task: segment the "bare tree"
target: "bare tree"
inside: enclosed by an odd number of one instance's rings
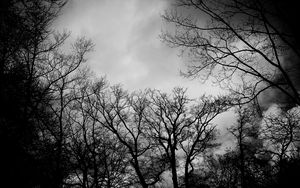
[[[292,159],[296,159],[299,158],[299,154],[300,148],[299,143],[300,139],[299,118],[299,109],[292,109],[286,112],[277,109],[276,111],[269,114],[264,118],[263,126],[261,132],[262,138],[264,139],[266,147],[266,152],[270,153],[276,165],[277,170],[279,177],[283,175],[283,172],[285,167],[285,163]]]
[[[261,115],[257,110],[257,104],[255,104],[253,100],[252,102],[245,105],[236,107],[236,112],[238,117],[236,124],[229,128],[229,132],[233,135],[236,143],[235,149],[237,160],[237,166],[239,170],[239,180],[237,183],[242,187],[248,187],[254,183],[253,178],[257,184],[261,183],[258,178],[264,178],[261,175],[260,170],[255,161],[256,159],[258,162],[258,155],[263,147],[263,142],[260,137],[260,124],[262,119]]]
[[[211,76],[235,94],[239,102],[245,103],[255,98],[262,92],[270,88],[274,88],[288,98],[292,104],[300,104],[300,99],[298,91],[296,72],[298,69],[297,63],[300,57],[297,32],[295,32],[294,24],[291,20],[295,10],[291,8],[294,5],[287,5],[288,3],[276,1],[255,1],[233,0],[220,1],[214,0],[178,0],[176,6],[177,9],[166,13],[163,17],[166,22],[170,23],[176,27],[175,32],[164,32],[161,39],[173,47],[179,47],[190,59],[187,70],[184,75],[190,77],[199,77],[204,80]],[[193,12],[188,15],[188,11]]]
[[[127,172],[129,165],[126,149],[111,132],[108,132],[103,125],[98,123],[94,116],[98,113],[92,107],[91,103],[96,98],[93,98],[93,90],[91,81],[85,81],[78,90],[78,94],[73,105],[71,113],[69,114],[71,122],[71,133],[69,138],[71,162],[74,170],[71,172],[66,185],[79,185],[82,187],[124,187],[128,186],[128,176]],[[105,88],[106,86],[106,81],[102,78],[98,83],[98,87]]]
[[[41,186],[46,187],[51,186],[52,178],[52,161],[46,164],[44,162],[52,157],[47,150],[52,148],[42,139],[40,128],[42,127],[41,121],[50,123],[52,115],[48,110],[46,104],[49,100],[50,93],[44,91],[43,85],[38,74],[38,67],[43,64],[40,58],[60,45],[64,38],[51,44],[47,42],[53,33],[50,28],[52,22],[58,15],[66,1],[62,0],[44,0],[40,1],[30,0],[5,0],[0,2],[0,22],[1,26],[0,33],[0,89],[1,111],[0,121],[1,127],[0,133],[1,143],[5,143],[3,149],[4,158],[1,158],[3,169],[1,175],[1,179],[4,185],[8,181],[11,187],[16,187],[20,186],[27,187]],[[20,181],[13,181],[16,179]]]
[[[39,70],[40,78],[44,85],[44,92],[51,93],[51,100],[48,101],[48,106],[54,115],[53,118],[54,125],[49,125],[46,121],[43,131],[49,131],[54,140],[56,147],[55,153],[56,159],[56,170],[55,174],[57,183],[56,186],[61,186],[66,175],[63,171],[63,164],[65,155],[67,136],[72,124],[70,124],[68,118],[70,118],[69,114],[71,110],[72,104],[77,98],[76,94],[79,82],[87,78],[86,72],[79,72],[78,69],[86,61],[85,56],[92,48],[92,42],[81,38],[73,44],[73,52],[70,54],[64,54],[59,47],[48,52],[44,61],[47,63],[40,67],[43,70]],[[59,40],[66,35],[56,37]]]
[[[167,158],[170,164],[171,173],[174,187],[179,187],[180,183],[178,181],[178,171],[180,167],[179,163],[184,162],[184,181],[185,187],[191,186],[189,183],[189,178],[192,174],[194,170],[193,162],[206,150],[217,146],[215,142],[215,128],[211,123],[215,117],[226,109],[226,100],[222,99],[213,101],[208,98],[202,97],[199,102],[199,104],[192,107],[190,106],[192,101],[186,95],[186,90],[179,88],[174,88],[172,95],[167,95],[166,93],[162,93],[158,91],[151,91],[151,97],[150,114],[147,114],[147,119],[150,131],[150,136],[154,141],[158,147],[162,148],[163,153]],[[185,154],[182,160],[179,153]]]
[[[91,105],[95,113],[91,115],[95,120],[112,133],[127,150],[127,154],[130,159],[130,163],[135,172],[135,177],[131,173],[133,185],[137,183],[143,187],[148,187],[155,184],[161,179],[160,175],[165,171],[163,161],[158,158],[154,148],[152,146],[151,140],[149,140],[146,134],[147,130],[145,124],[144,114],[148,106],[149,102],[143,93],[135,94],[130,95],[118,86],[115,86],[105,90],[101,90],[97,89],[97,83],[94,92],[95,100],[91,101],[90,105]]]
[[[217,138],[216,125],[213,124],[213,120],[220,114],[225,111],[229,108],[227,98],[212,99],[207,97],[202,96],[199,101],[197,101],[198,105],[197,105],[192,108],[192,116],[194,117],[193,124],[188,128],[187,133],[187,138],[186,143],[180,143],[181,147],[185,154],[185,165],[184,178],[185,186],[187,187],[191,186],[189,184],[190,180],[189,179],[194,173],[194,162],[200,157],[204,158],[205,152],[215,148],[220,145],[216,141]]]

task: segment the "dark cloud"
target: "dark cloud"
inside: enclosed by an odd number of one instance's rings
[[[263,110],[267,110],[268,108],[274,104],[279,104],[282,108],[287,110],[295,106],[296,105],[295,101],[291,100],[293,99],[280,90],[274,87],[269,89],[262,93],[259,97],[259,101],[261,105]],[[291,52],[286,54],[282,61],[284,70],[286,72],[289,77],[291,81],[293,86],[295,87],[297,91],[300,91],[300,60],[298,56]],[[276,84],[280,84],[283,89],[288,92],[293,96],[294,95],[291,89],[288,85],[282,74],[278,73],[275,77],[273,81]]]

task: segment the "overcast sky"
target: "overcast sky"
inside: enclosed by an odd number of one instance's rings
[[[214,94],[219,91],[208,84],[203,85],[198,80],[189,80],[180,76],[179,72],[184,66],[184,62],[179,56],[179,50],[171,48],[161,42],[159,36],[161,32],[166,26],[163,22],[161,16],[171,5],[172,0],[73,0],[68,2],[62,13],[53,26],[60,31],[64,29],[71,31],[73,39],[83,36],[92,40],[95,45],[95,49],[89,56],[88,63],[93,71],[99,76],[106,76],[108,80],[111,84],[121,83],[127,89],[131,91],[147,88],[154,88],[169,92],[174,86],[180,86],[188,88],[188,93],[192,98],[196,98],[205,92],[210,94]]]
[[[124,88],[130,91],[138,90],[148,88],[159,89],[166,92],[171,92],[172,88],[179,86],[187,88],[187,93],[190,98],[197,98],[204,94],[218,95],[222,91],[216,87],[212,87],[211,83],[204,84],[197,80],[192,80],[184,78],[179,73],[185,66],[184,60],[178,56],[180,53],[179,49],[170,48],[160,40],[159,36],[166,26],[161,17],[166,9],[171,8],[171,4],[175,0],[70,0],[54,24],[55,29],[59,31],[67,30],[71,32],[70,40],[74,40],[78,37],[84,36],[92,40],[95,45],[94,51],[90,54],[87,62],[94,73],[98,76],[105,76],[111,84],[122,84]],[[216,123],[220,125],[221,135],[220,140],[225,148],[231,144],[231,140],[226,130],[227,127],[232,125],[234,117],[233,112],[227,112],[216,118]]]

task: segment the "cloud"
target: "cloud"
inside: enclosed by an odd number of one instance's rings
[[[277,88],[275,87],[271,87],[273,88],[268,89],[260,94],[259,97],[259,101],[261,106],[263,110],[266,110],[274,104],[277,104],[281,106],[283,110],[288,110],[292,108],[296,105],[295,101],[291,100],[293,99]],[[298,92],[300,89],[300,78],[299,74],[300,70],[300,63],[299,65],[300,60],[298,56],[292,52],[288,52],[283,56],[282,60],[282,64],[283,70],[284,70],[291,81],[291,83],[295,88]],[[272,81],[276,84],[281,84],[281,87],[292,96],[294,96],[294,94],[290,87],[290,86],[286,81],[284,77],[281,72],[277,71],[279,72]]]
[[[194,98],[200,96],[205,91],[209,93],[215,93],[216,89],[207,85],[203,85],[196,80],[192,81],[180,77],[179,71],[184,65],[178,55],[177,49],[170,48],[161,42],[159,35],[164,26],[161,16],[173,1],[167,0],[130,0],[126,1],[120,0],[88,0],[84,1],[78,0],[73,0],[69,2],[56,22],[55,27],[59,30],[66,29],[72,31],[72,37],[85,36],[93,41],[95,45],[95,49],[93,53],[89,55],[89,59],[88,63],[93,71],[100,76],[106,75],[110,83],[115,84],[120,83],[127,89],[132,90],[136,90],[148,88],[154,88],[169,92],[176,86],[180,86],[189,88],[188,93]]]

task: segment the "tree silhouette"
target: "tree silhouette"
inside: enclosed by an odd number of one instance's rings
[[[194,164],[205,151],[214,148],[219,145],[215,142],[216,136],[215,128],[212,123],[212,120],[218,115],[228,108],[226,98],[215,99],[215,100],[202,96],[198,103],[191,107],[192,100],[186,96],[186,91],[182,88],[174,88],[172,95],[155,91],[150,92],[151,99],[150,112],[146,117],[150,131],[149,137],[153,139],[158,148],[159,146],[170,163],[170,167],[172,175],[173,186],[178,187],[182,185],[178,180],[178,173],[182,167],[177,163],[184,163],[183,167],[184,175],[183,174],[184,180],[183,186],[188,187],[192,186],[190,183],[190,179],[194,174]],[[183,159],[179,158],[179,153],[183,153]]]
[[[221,97],[201,96],[197,99],[189,99],[185,89],[177,87],[169,94],[153,89],[130,93],[118,85],[110,86],[104,78],[97,79],[85,64],[87,54],[93,50],[92,41],[79,37],[70,47],[65,45],[70,33],[56,33],[51,28],[51,24],[58,15],[65,4],[66,0],[5,0],[0,2],[0,146],[2,150],[0,158],[1,167],[0,180],[11,187],[83,187],[87,188],[110,187],[159,187],[169,180],[174,188],[187,187],[274,187],[292,186],[297,181],[297,172],[300,168],[299,141],[299,110],[300,98],[298,92],[298,63],[300,56],[298,30],[293,21],[294,14],[290,5],[284,2],[266,0],[262,1],[230,0],[221,1],[211,0],[177,0],[176,10],[167,12],[163,17],[167,22],[175,25],[175,32],[165,32],[161,38],[171,46],[181,48],[190,61],[185,76],[206,79],[212,77],[231,92],[231,97]],[[235,104],[237,120],[228,130],[234,140],[231,148],[217,154],[213,152],[219,147],[216,117],[229,109]],[[264,111],[258,103],[271,92],[279,99],[270,102],[278,103],[277,107]]]
[[[271,155],[274,166],[274,175],[276,176],[275,185],[279,186],[287,185],[287,184],[291,185],[297,181],[294,174],[296,169],[299,168],[299,114],[298,109],[292,109],[286,112],[278,109],[276,111],[269,114],[265,117],[264,122],[261,133],[266,145],[265,152]],[[293,167],[289,165],[294,165]]]
[[[50,123],[51,115],[45,105],[50,98],[49,93],[43,91],[43,85],[38,78],[37,71],[37,65],[41,63],[39,57],[48,51],[51,51],[58,43],[51,45],[46,45],[46,39],[51,33],[49,27],[52,20],[55,19],[65,2],[66,1],[21,1],[17,0],[13,1],[5,1],[1,1],[0,21],[1,25],[0,34],[0,51],[1,55],[0,74],[0,90],[1,110],[0,121],[1,127],[0,132],[2,152],[1,161],[2,165],[1,178],[3,184],[8,184],[12,187],[19,187],[19,183],[24,187],[42,186],[46,188],[51,180],[50,172],[52,167],[45,164],[46,159],[49,159],[46,152],[42,153],[44,145],[40,143],[40,134],[41,120],[46,119]]]
[[[166,43],[173,47],[180,47],[190,60],[188,68],[184,75],[190,77],[199,77],[205,80],[210,77],[214,77],[224,87],[230,90],[237,98],[237,103],[241,102],[244,103],[256,98],[261,93],[273,87],[278,95],[283,95],[287,98],[286,101],[278,101],[292,103],[292,105],[300,103],[298,91],[297,78],[297,63],[299,59],[299,42],[296,30],[293,16],[296,10],[292,9],[293,4],[287,6],[287,3],[278,1],[255,1],[233,0],[220,1],[210,0],[178,0],[176,6],[179,10],[192,10],[190,15],[186,11],[180,15],[176,10],[167,12],[163,17],[166,22],[170,23],[176,27],[175,32],[164,32],[161,37]]]
[[[71,109],[73,101],[77,98],[76,92],[79,90],[78,85],[83,80],[87,79],[87,75],[82,71],[81,75],[78,69],[85,61],[85,56],[92,48],[92,43],[82,38],[77,40],[73,46],[74,53],[73,51],[72,54],[64,54],[59,52],[59,48],[47,53],[47,56],[52,58],[46,59],[43,68],[42,80],[45,87],[45,91],[51,93],[51,99],[48,105],[49,108],[53,114],[53,120],[56,124],[51,126],[46,127],[51,132],[54,139],[54,144],[56,145],[54,154],[56,157],[55,161],[56,165],[56,174],[55,172],[56,180],[58,185],[63,183],[64,178],[68,174],[64,174],[64,165],[66,157],[64,153],[66,143],[69,130],[73,125],[68,120],[69,116],[68,115],[72,109]],[[56,37],[59,38],[63,37],[66,35],[58,36]]]
[[[135,175],[131,175],[132,180],[132,184],[138,184],[144,187],[148,187],[154,184],[160,180],[160,176],[165,170],[165,166],[163,160],[159,160],[157,150],[152,145],[151,140],[146,136],[147,129],[145,125],[145,120],[144,115],[145,111],[148,107],[149,102],[143,93],[135,94],[130,95],[119,86],[114,86],[104,90],[100,86],[102,85],[96,82],[94,89],[94,99],[90,101],[90,103],[92,110],[91,116],[101,125],[111,132],[114,136],[126,149],[126,154],[129,158],[131,168],[135,170]]]
[[[98,123],[94,115],[98,112],[94,111],[91,102],[94,100],[92,96],[93,90],[91,80],[86,79],[81,83],[75,84],[80,87],[76,89],[77,92],[76,97],[72,104],[71,110],[68,116],[71,124],[68,142],[70,145],[69,155],[71,159],[72,169],[65,183],[70,187],[78,185],[81,187],[124,187],[128,186],[130,182],[129,178],[129,161],[127,155],[126,149],[112,133],[108,132],[103,125]],[[97,85],[105,88],[106,84],[105,80],[100,80]]]
[[[253,100],[253,102],[246,105],[237,107],[236,111],[238,116],[237,124],[233,126],[229,129],[230,133],[233,135],[236,142],[235,150],[233,151],[235,154],[237,166],[239,173],[237,184],[242,187],[255,187],[267,184],[268,179],[265,173],[265,170],[268,165],[270,158],[267,160],[266,156],[261,156],[260,152],[263,148],[263,139],[260,138],[260,124],[262,116],[255,110],[257,109],[256,105]]]

